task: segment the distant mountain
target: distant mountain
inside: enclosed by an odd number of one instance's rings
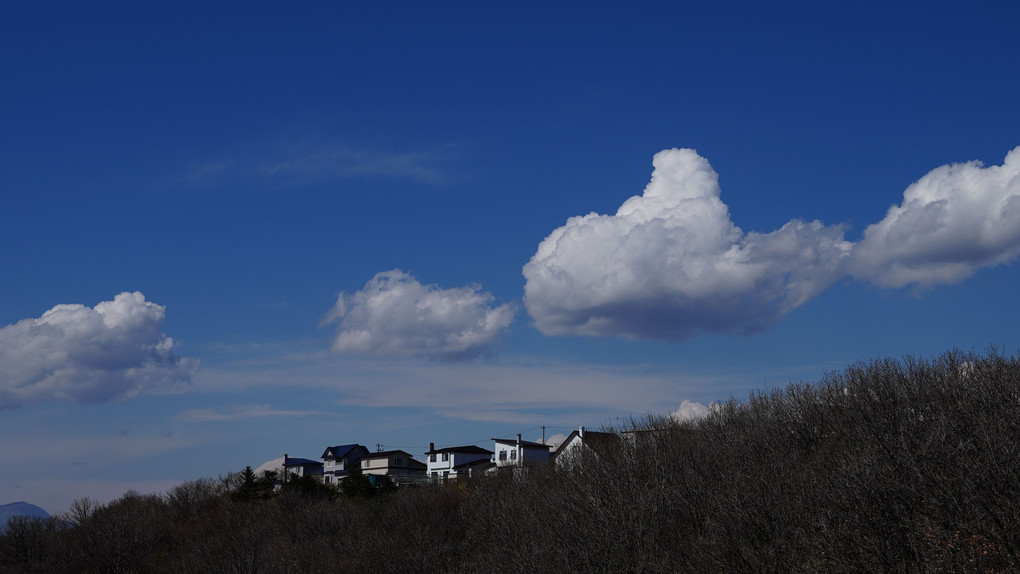
[[[7,504],[0,505],[0,532],[5,531],[9,519],[15,516],[23,515],[34,516],[42,518],[46,518],[50,516],[45,510],[35,505],[25,502],[16,502]]]

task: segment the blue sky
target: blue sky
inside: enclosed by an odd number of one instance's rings
[[[666,413],[801,380],[871,357],[933,356],[951,348],[1018,350],[1016,288],[1020,281],[1020,150],[1020,74],[1015,73],[1017,7],[1011,3],[645,3],[445,3],[162,4],[50,2],[0,5],[0,416],[0,456],[11,471],[0,482],[0,504],[23,499],[58,513],[82,495],[109,501],[129,488],[159,491],[176,482],[253,467],[284,454],[316,458],[325,446],[353,442],[422,454],[429,445],[491,444],[490,437],[554,435],[652,413]]]

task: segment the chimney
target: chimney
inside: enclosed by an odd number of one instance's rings
[[[519,432],[516,437],[517,445],[519,448],[522,438],[522,436]]]
[[[579,428],[579,436],[582,440],[584,437],[585,431],[585,427],[581,426]]]

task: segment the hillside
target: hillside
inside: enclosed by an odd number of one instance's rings
[[[342,558],[330,562],[332,572],[571,572],[1020,572],[1020,360],[992,350],[985,354],[951,352],[934,359],[881,359],[853,365],[813,383],[801,383],[714,405],[703,419],[681,421],[655,415],[612,430],[621,437],[581,451],[567,464],[508,469],[493,476],[439,486],[378,490],[352,483],[337,490],[308,479],[295,480],[274,494],[271,479],[256,479],[251,471],[183,484],[162,496],[130,493],[104,507],[83,499],[75,504],[66,523],[43,519],[21,522],[18,536],[0,535],[0,570],[64,572],[121,571],[152,572],[293,572],[321,568],[323,558],[343,549]]]

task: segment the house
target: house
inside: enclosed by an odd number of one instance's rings
[[[416,482],[424,478],[427,468],[426,464],[413,459],[409,453],[401,450],[391,450],[371,453],[361,457],[361,472],[368,476],[385,476],[389,478],[397,485]]]
[[[573,431],[559,446],[552,455],[553,461],[557,464],[571,464],[577,461],[584,452],[591,453],[596,456],[619,445],[621,440],[620,436],[615,433],[590,431],[581,426],[578,430]]]
[[[495,463],[497,467],[512,466],[523,466],[548,462],[551,446],[535,442],[523,441],[518,433],[516,439],[507,439],[493,438],[495,446]]]
[[[491,460],[494,452],[474,445],[441,448],[437,450],[434,443],[430,443],[430,449],[425,454],[427,458],[427,475],[431,481],[444,481],[448,479],[479,474],[494,466]]]
[[[327,447],[320,457],[323,463],[323,483],[336,485],[353,471],[360,468],[360,461],[364,456],[369,454],[369,450],[364,446],[357,444],[347,444]]]
[[[285,453],[283,460],[283,475],[282,480],[285,482],[291,478],[298,478],[306,476],[317,476],[322,474],[323,470],[323,463],[320,461],[294,457],[290,457]]]

